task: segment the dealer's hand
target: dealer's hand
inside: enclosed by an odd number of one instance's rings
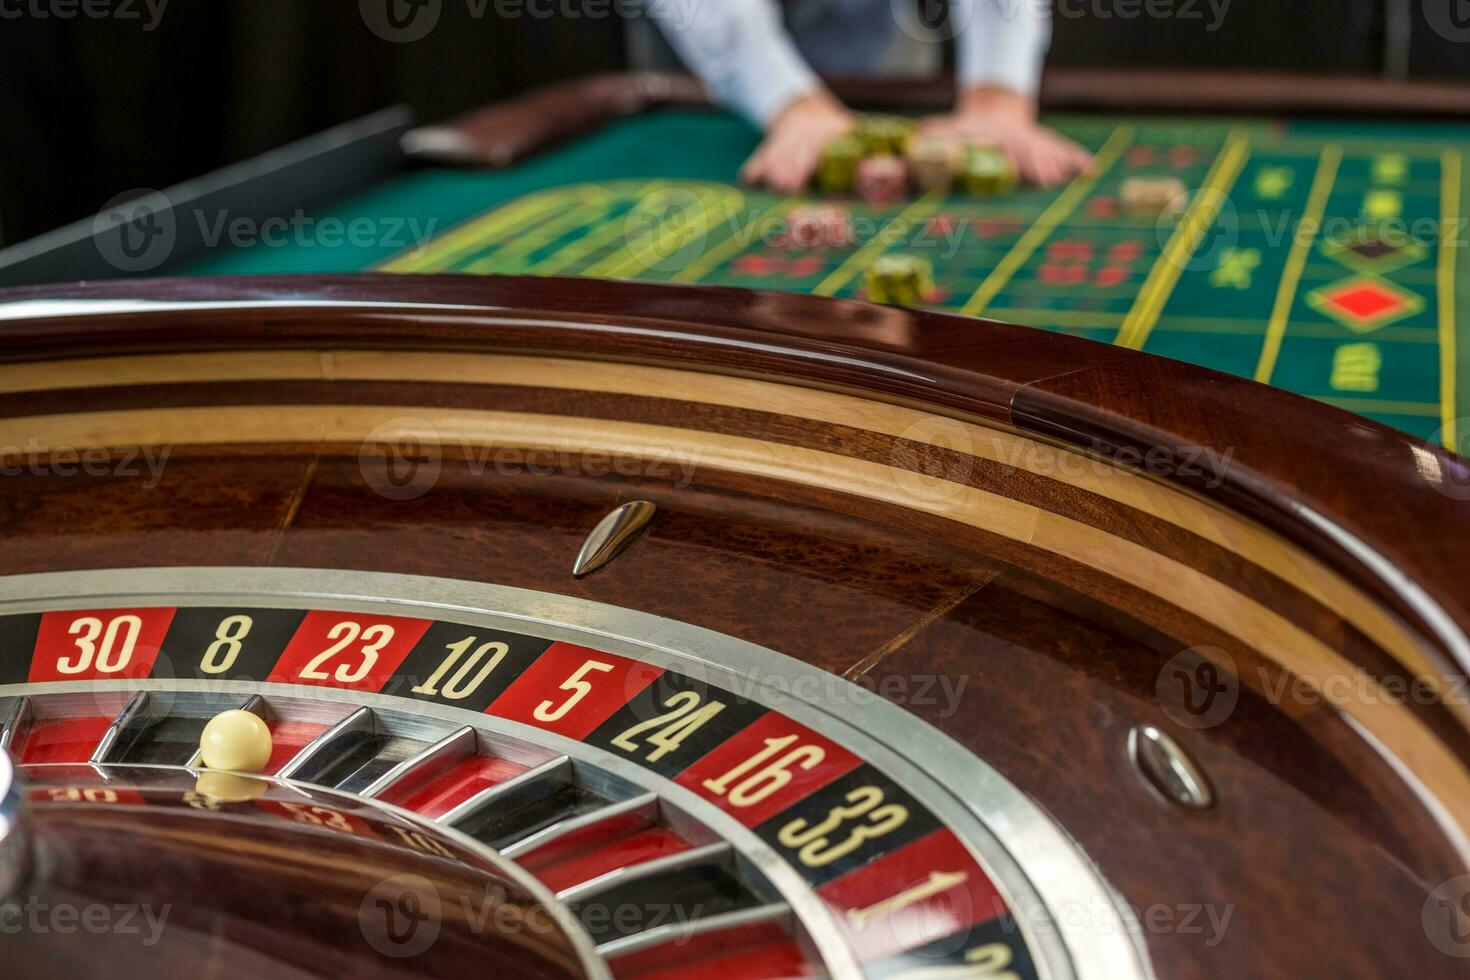
[[[953,113],[924,120],[918,129],[924,135],[970,143],[984,143],[996,146],[1008,155],[1022,180],[1047,187],[1066,182],[1078,174],[1091,172],[1094,158],[1086,149],[1039,123],[1034,99],[1001,88],[985,85],[965,93],[959,100]]]
[[[856,124],[853,114],[824,89],[800,97],[787,104],[769,123],[765,139],[742,167],[740,176],[746,183],[767,185],[782,193],[793,194],[807,187],[818,165],[822,152],[831,141],[853,130]]]

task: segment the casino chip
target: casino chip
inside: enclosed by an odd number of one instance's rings
[[[1015,169],[1007,155],[995,147],[977,145],[967,148],[961,177],[964,189],[970,194],[980,196],[1005,194],[1014,191],[1017,181]]]
[[[822,246],[834,248],[846,247],[852,243],[852,233],[849,212],[844,208],[833,205],[818,205],[794,208],[788,216],[789,230],[789,244],[796,247],[809,248]]]
[[[829,194],[846,194],[852,192],[859,163],[864,155],[863,143],[856,135],[847,135],[832,141],[826,146],[820,159],[817,174],[817,183],[822,192]]]
[[[908,168],[903,158],[893,155],[885,154],[867,157],[859,163],[855,183],[857,194],[871,206],[887,206],[901,200],[906,196],[908,185]]]
[[[866,155],[901,155],[906,153],[915,131],[915,122],[903,117],[883,115],[871,115],[860,118],[856,133]]]
[[[1131,215],[1145,217],[1159,217],[1177,214],[1183,211],[1188,199],[1188,190],[1183,181],[1175,177],[1154,178],[1134,177],[1124,180],[1120,193],[1123,209]]]
[[[959,143],[933,138],[917,138],[911,144],[908,155],[914,182],[919,189],[926,192],[934,191],[947,192],[962,169],[964,158],[964,147]]]
[[[865,271],[866,298],[873,302],[893,305],[912,306],[922,305],[933,292],[934,285],[931,265],[928,261],[915,256],[902,254],[890,254],[879,257]]]

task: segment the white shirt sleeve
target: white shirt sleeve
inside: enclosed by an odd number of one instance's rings
[[[1036,95],[1051,33],[1050,4],[1036,0],[951,0],[950,21],[957,33],[955,38],[958,81],[963,90],[990,83],[1030,96]]]
[[[819,87],[817,75],[802,58],[783,23],[776,0],[647,0],[645,14],[656,22],[671,46],[717,101],[737,111],[762,127],[792,100]]]

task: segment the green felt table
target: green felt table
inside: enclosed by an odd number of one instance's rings
[[[879,209],[848,200],[858,239],[848,248],[797,248],[785,242],[785,215],[805,200],[737,186],[736,171],[758,140],[753,129],[721,111],[663,110],[631,118],[505,170],[411,169],[298,220],[293,234],[211,254],[185,271],[203,275],[353,271],[586,276],[730,285],[861,297],[864,269],[883,252],[906,251],[930,260],[936,275],[932,306],[1125,345],[1252,378],[1326,401],[1453,448],[1470,425],[1456,423],[1470,381],[1470,259],[1467,255],[1465,157],[1470,151],[1470,125],[1062,116],[1049,121],[1098,153],[1096,173],[1056,190],[1026,189],[995,199],[931,194]],[[1126,215],[1118,201],[1128,177],[1178,176],[1193,193],[1182,215],[1158,219]]]

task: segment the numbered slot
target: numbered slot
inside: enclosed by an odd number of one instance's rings
[[[110,764],[185,765],[197,764],[201,733],[210,719],[221,712],[232,709],[249,710],[270,722],[269,710],[262,699],[254,697],[243,700],[237,695],[166,695],[140,693],[115,722],[94,753],[92,761]]]
[[[694,976],[757,978],[789,978],[824,975],[817,958],[806,951],[802,943],[792,938],[790,917],[779,913],[766,918],[746,916],[754,920],[718,928],[707,928],[661,943],[642,945],[609,957],[609,965],[618,980],[666,980]]]
[[[10,699],[0,714],[6,720],[2,734],[12,758],[24,764],[86,763],[132,697],[127,692],[99,692],[95,696],[72,694]]]
[[[782,916],[787,911],[764,879],[745,865],[728,843],[716,843],[613,872],[558,894],[570,907],[604,955],[682,939],[698,933],[734,924],[747,915]]]
[[[366,706],[353,711],[308,745],[278,771],[280,776],[354,793],[376,796],[396,782],[430,776],[438,768],[451,764],[474,748],[472,733],[446,725],[411,725],[376,714]]]
[[[526,771],[518,776],[483,791],[442,816],[440,821],[507,854],[519,853],[576,826],[587,816],[644,796],[632,785],[601,774],[590,780],[583,779],[569,758],[560,756]]]
[[[679,828],[666,823],[655,798],[650,795],[588,815],[579,825],[568,826],[562,833],[530,841],[516,856],[517,863],[555,891],[564,891],[612,872],[685,852],[696,846],[694,841],[706,842],[713,837],[705,828],[698,826]]]

